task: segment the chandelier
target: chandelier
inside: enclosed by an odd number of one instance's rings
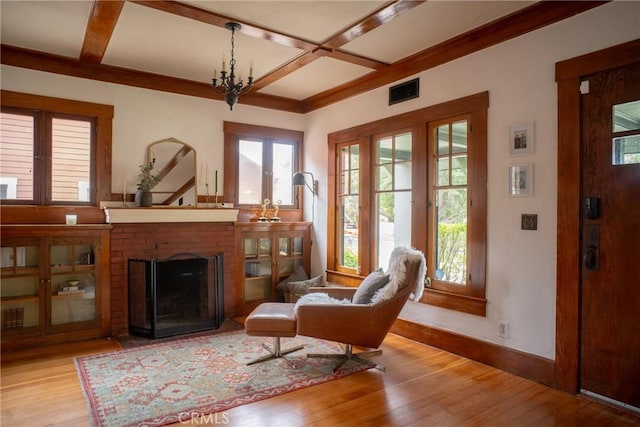
[[[218,85],[217,70],[214,70],[214,76],[212,80],[213,91],[219,94],[224,94],[224,98],[231,110],[241,94],[247,93],[250,89],[253,83],[253,75],[252,77],[253,67],[251,63],[248,80],[246,86],[243,83],[242,79],[235,74],[235,66],[236,62],[234,56],[234,33],[242,27],[239,23],[231,22],[225,23],[225,28],[231,31],[231,50],[230,71],[226,72],[226,65],[223,58],[220,82]]]

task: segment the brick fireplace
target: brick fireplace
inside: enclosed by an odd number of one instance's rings
[[[227,222],[213,222],[179,223],[164,222],[160,223],[114,223],[111,235],[111,314],[113,335],[128,334],[128,305],[127,284],[128,278],[127,263],[129,258],[149,259],[156,258],[166,258],[179,253],[195,253],[205,256],[212,256],[218,253],[224,253],[224,309],[226,319],[235,313],[235,298],[234,224]]]

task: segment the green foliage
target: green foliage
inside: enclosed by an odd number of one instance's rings
[[[351,249],[346,248],[344,253],[344,257],[343,264],[345,267],[352,268],[357,268],[358,266],[358,258],[357,253]]]
[[[438,226],[438,239],[437,266],[443,273],[441,280],[462,284],[466,284],[466,256],[467,224],[463,223],[440,223]]]
[[[160,180],[160,178],[152,173],[155,163],[155,158],[152,161],[145,165],[139,165],[140,172],[138,176],[139,177],[139,181],[137,185],[137,189],[144,191],[150,191]]]

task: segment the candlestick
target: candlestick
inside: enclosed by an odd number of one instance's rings
[[[126,172],[123,167],[122,177],[123,175],[123,189],[122,193],[123,207],[126,206],[126,189],[127,181]]]
[[[218,191],[218,170],[215,170],[215,194],[217,197]]]

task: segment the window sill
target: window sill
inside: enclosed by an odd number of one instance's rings
[[[429,288],[425,288],[423,295],[420,301],[422,303],[458,311],[476,315],[486,317],[486,308],[487,300],[484,298],[480,298],[443,291]]]

